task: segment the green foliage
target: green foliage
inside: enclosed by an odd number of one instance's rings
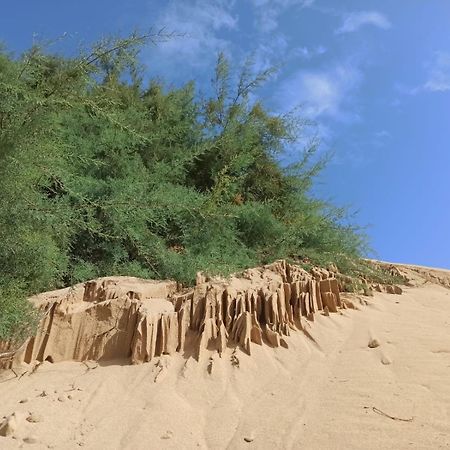
[[[7,284],[4,279],[0,289],[0,341],[10,341],[13,347],[20,344],[24,338],[33,333],[34,328],[37,324],[38,316],[36,312],[26,298],[25,291],[18,286],[15,281]]]
[[[404,284],[406,280],[404,277],[392,274],[386,269],[374,263],[369,260],[349,258],[347,257],[341,257],[338,266],[340,271],[352,277],[356,280],[366,280],[375,283],[392,285],[393,284]]]
[[[200,98],[192,81],[180,88],[167,89],[159,80],[144,83],[137,56],[140,47],[146,41],[165,40],[161,35],[143,37],[134,35],[125,39],[102,41],[91,51],[74,58],[55,56],[36,46],[18,59],[0,51],[0,234],[0,339],[13,335],[28,319],[29,310],[22,299],[28,294],[104,275],[122,274],[160,278],[172,278],[190,284],[199,270],[221,275],[282,257],[324,264],[345,260],[355,261],[364,251],[364,236],[357,230],[343,224],[344,212],[312,198],[308,192],[315,177],[326,161],[317,158],[317,141],[312,141],[303,151],[300,159],[285,169],[279,163],[279,157],[286,148],[295,144],[307,124],[293,115],[275,115],[253,100],[253,93],[273,72],[253,73],[251,61],[244,66],[235,89],[231,87],[230,67],[224,55],[219,55],[211,98]],[[11,282],[23,287],[22,295],[11,293]]]

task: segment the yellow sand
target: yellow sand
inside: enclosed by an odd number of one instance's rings
[[[101,366],[94,362],[43,363],[32,373],[6,371],[0,374],[0,418],[16,412],[18,425],[14,437],[0,437],[0,449],[29,448],[84,449],[162,449],[166,448],[251,449],[427,449],[450,448],[450,290],[418,276],[417,287],[407,287],[402,296],[377,293],[374,297],[362,297],[369,304],[328,316],[316,314],[315,323],[305,322],[312,340],[299,331],[288,337],[289,349],[254,345],[251,356],[228,348],[220,358],[217,352],[203,352],[199,362],[178,353],[153,360],[149,363],[136,366],[113,364]],[[376,339],[379,347],[369,348],[368,343]],[[37,422],[24,420],[31,413]]]

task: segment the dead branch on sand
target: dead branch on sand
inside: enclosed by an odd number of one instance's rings
[[[394,416],[390,415],[379,409],[375,407],[372,407],[372,410],[376,413],[383,416],[390,418],[391,420],[398,421],[407,422],[411,422],[413,421],[413,417],[409,418],[401,418]],[[370,407],[365,407],[363,408],[367,409]]]

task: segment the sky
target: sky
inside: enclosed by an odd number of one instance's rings
[[[296,108],[299,114],[316,124],[306,133],[320,135],[322,152],[331,152],[334,156],[317,181],[313,194],[356,212],[353,222],[367,228],[375,257],[388,261],[450,268],[450,0],[270,0],[130,0],[126,1],[98,0],[67,2],[59,0],[17,0],[4,3],[0,20],[0,40],[17,56],[37,41],[52,40],[66,36],[55,45],[56,50],[68,53],[110,34],[126,34],[134,30],[164,29],[179,35],[168,42],[146,48],[141,56],[150,77],[162,77],[172,86],[194,79],[200,91],[208,92],[218,52],[224,52],[237,70],[249,56],[259,71],[277,65],[278,71],[256,95],[274,113],[284,113]],[[289,158],[296,159],[302,152],[302,145],[289,149]]]

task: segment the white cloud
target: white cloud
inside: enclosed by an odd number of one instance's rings
[[[427,79],[424,83],[412,88],[400,83],[396,83],[395,88],[399,93],[409,95],[416,95],[423,92],[428,92],[441,93],[450,91],[450,53],[444,52],[435,52],[431,61],[425,64],[427,71]]]
[[[221,0],[213,2],[206,0],[198,0],[187,2],[172,0],[164,9],[157,19],[157,23],[178,34],[185,34],[181,38],[173,39],[157,48],[156,52],[164,56],[164,64],[174,67],[181,65],[185,66],[202,67],[210,65],[211,61],[215,61],[218,52],[229,48],[231,42],[219,36],[221,32],[229,30],[238,30],[238,19],[233,13],[234,1]]]
[[[288,12],[290,14],[301,9],[311,7],[315,2],[315,0],[248,0],[254,7],[253,12],[254,24],[255,28],[252,43],[254,47],[252,53],[255,64],[254,68],[257,72],[274,66],[281,67],[299,58],[306,60],[322,55],[327,52],[327,48],[322,45],[312,46],[292,46],[291,39],[284,33],[278,29],[281,14]]]
[[[255,62],[255,70],[261,70],[275,65],[280,66],[295,58],[310,59],[327,51],[323,46],[290,48],[287,37],[279,28],[280,15],[312,6],[316,0],[247,0],[252,7],[250,20],[253,21],[254,29],[239,30],[239,3],[235,0],[191,0],[187,1],[171,0],[165,3],[156,15],[155,22],[168,30],[184,36],[173,39],[149,51],[147,55],[148,65],[152,66],[152,60],[158,62],[154,68],[156,74],[169,75],[173,79],[194,77],[198,79],[200,73],[211,73],[219,52],[223,51],[239,65],[250,53]],[[246,35],[246,42],[235,41],[240,35]]]
[[[337,34],[347,33],[354,32],[358,30],[362,27],[367,25],[371,25],[383,29],[389,29],[391,26],[391,24],[387,17],[381,13],[376,11],[362,11],[358,12],[354,12],[347,14],[344,18],[343,24],[336,31]]]
[[[272,39],[268,40],[263,39],[258,44],[255,51],[253,53],[254,68],[256,72],[259,72],[274,66],[282,64],[282,58],[284,58],[288,52],[288,42],[286,38],[283,34],[277,34],[272,37]]]
[[[278,28],[280,15],[290,8],[294,7],[301,8],[311,7],[316,0],[250,0],[255,10],[255,27],[259,32],[266,33],[272,32]]]
[[[388,138],[390,138],[392,136],[391,133],[386,130],[381,130],[376,132],[375,133],[375,137],[379,139]]]
[[[429,74],[427,82],[423,86],[423,90],[433,92],[441,92],[450,91],[450,54],[443,52],[436,52],[433,60],[429,68]]]
[[[314,58],[314,57],[322,55],[327,52],[327,48],[321,45],[314,47],[306,47],[306,46],[294,48],[292,51],[292,55],[295,56],[299,56],[304,59],[308,60]]]
[[[300,70],[283,83],[278,94],[280,110],[290,110],[301,105],[304,114],[311,119],[331,118],[341,121],[349,121],[357,119],[358,115],[350,109],[353,99],[353,95],[360,85],[362,77],[360,70],[350,64],[339,64],[330,70],[314,71],[310,71]]]
[[[253,53],[254,68],[257,72],[274,66],[281,67],[298,59],[305,61],[307,61],[320,56],[327,52],[327,48],[321,45],[313,47],[302,46],[298,47],[290,48],[286,36],[281,33],[277,33],[272,36],[271,39],[260,39],[256,49]]]

